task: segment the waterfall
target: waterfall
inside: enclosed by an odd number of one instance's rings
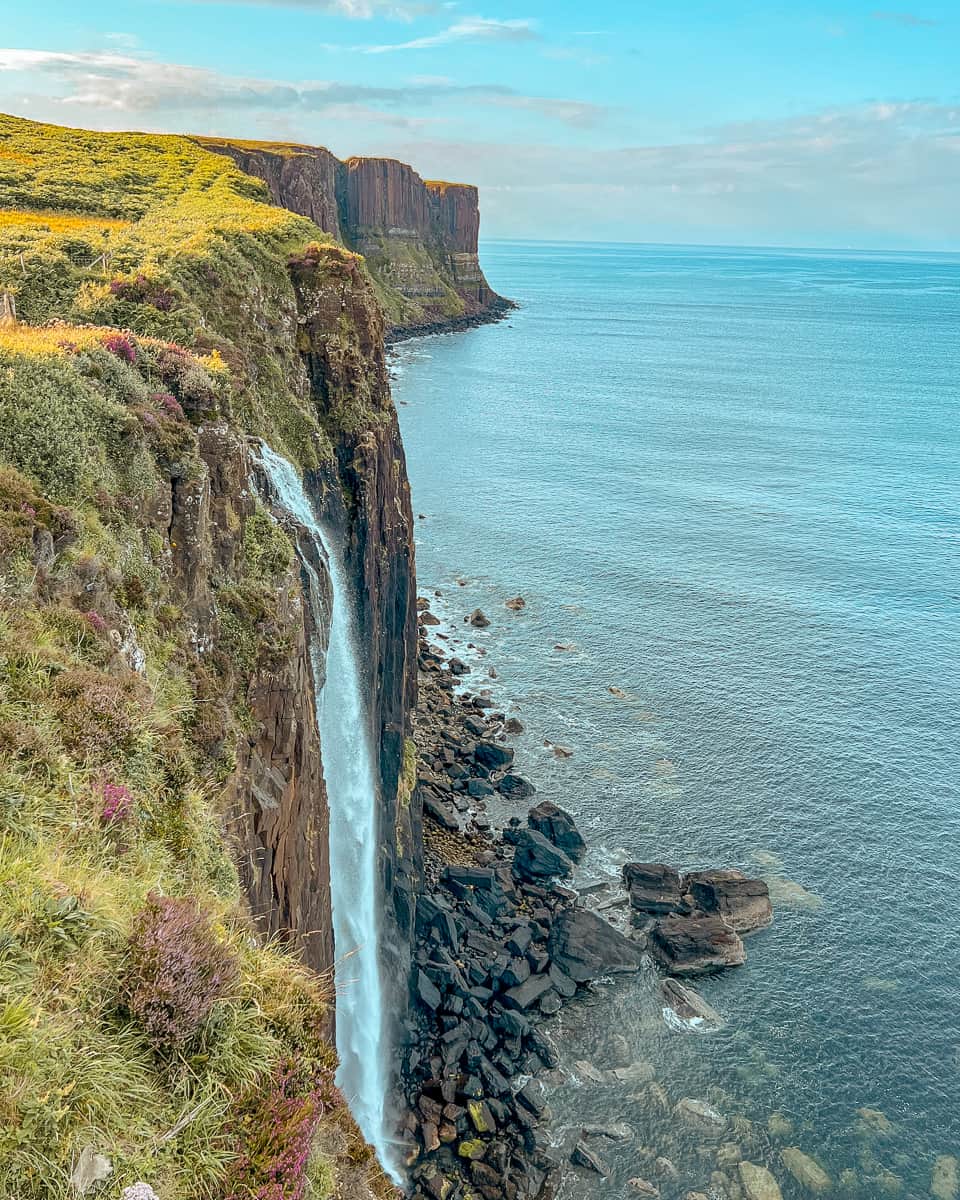
[[[361,681],[352,599],[336,541],[323,530],[295,467],[263,444],[258,457],[283,509],[310,532],[327,563],[332,583],[333,608],[325,673],[317,668],[320,648],[314,647],[315,679],[326,678],[317,691],[316,704],[330,812],[330,879],[336,954],[338,1083],[367,1141],[374,1147],[384,1168],[396,1177],[396,1164],[385,1128],[384,1109],[387,1081],[383,1002],[379,964],[380,896],[376,867],[378,835],[378,792],[370,718]],[[312,565],[301,559],[306,572],[313,574]]]

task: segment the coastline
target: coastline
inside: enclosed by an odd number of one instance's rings
[[[385,336],[385,344],[388,349],[394,345],[421,337],[463,332],[487,325],[500,323],[521,306],[513,300],[498,296],[482,309],[477,312],[443,320],[404,326],[396,326],[389,328]]]

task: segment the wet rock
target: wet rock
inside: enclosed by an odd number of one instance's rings
[[[608,1125],[587,1125],[582,1127],[582,1135],[587,1138],[601,1138],[612,1141],[627,1141],[633,1137],[633,1130],[630,1125],[621,1122]]]
[[[683,896],[680,873],[674,868],[662,863],[627,863],[623,868],[622,875],[625,887],[629,893],[632,908],[639,913],[658,916],[687,911],[688,907]]]
[[[651,1063],[644,1061],[639,1061],[625,1067],[613,1068],[612,1075],[619,1083],[634,1086],[652,1082],[655,1077],[655,1071]]]
[[[956,1200],[960,1191],[960,1173],[958,1173],[958,1159],[952,1156],[944,1155],[937,1158],[932,1171],[930,1193],[936,1200]]]
[[[704,1101],[686,1097],[677,1102],[674,1108],[674,1116],[708,1136],[720,1136],[727,1127],[727,1120],[725,1116]]]
[[[580,862],[586,852],[586,844],[570,814],[552,802],[543,800],[531,809],[528,814],[528,825],[546,838],[554,845],[558,847],[574,862]]]
[[[608,1177],[609,1171],[597,1155],[582,1140],[577,1142],[570,1156],[570,1160],[574,1165],[594,1172],[604,1178]]]
[[[477,608],[465,620],[472,626],[476,628],[488,628],[491,622],[481,609]]]
[[[735,870],[712,870],[689,873],[683,880],[683,886],[690,895],[695,907],[703,913],[720,915],[732,929],[739,933],[751,932],[769,925],[773,917],[768,884],[763,879],[752,879]]]
[[[419,619],[419,623],[424,626],[431,626],[429,627],[439,626],[441,623],[440,619],[428,609],[426,609],[420,613]]]
[[[813,1159],[796,1147],[787,1147],[781,1153],[781,1159],[785,1168],[794,1178],[801,1187],[814,1194],[824,1194],[832,1189],[832,1180],[825,1170]]]
[[[476,762],[490,770],[499,770],[513,762],[514,756],[513,748],[497,742],[485,741],[478,741],[473,756]]]
[[[536,789],[530,781],[523,777],[514,773],[506,773],[496,786],[500,793],[516,801],[526,799],[535,794]]]
[[[651,932],[649,946],[652,956],[667,973],[682,976],[709,973],[740,965],[745,961],[746,955],[742,940],[719,916],[689,916],[670,915],[656,924]]]
[[[569,857],[540,834],[530,829],[505,830],[505,838],[515,846],[513,872],[518,878],[533,881],[559,876],[568,877],[572,874],[573,865]]]
[[[658,1199],[661,1194],[659,1189],[650,1181],[640,1177],[633,1177],[628,1180],[628,1186],[639,1195]]]
[[[550,744],[554,756],[560,759],[568,759],[572,757],[574,752],[571,748],[555,743]]]
[[[575,1071],[580,1078],[587,1080],[596,1084],[604,1084],[608,1082],[606,1074],[600,1069],[593,1064],[586,1060],[577,1060],[573,1065]]]
[[[448,667],[452,675],[461,676],[468,674],[470,670],[469,666],[457,657],[451,657],[448,663]]]
[[[519,595],[506,601],[505,606],[512,611],[520,611],[526,607],[526,602],[522,596]]]
[[[504,727],[504,731],[509,734],[519,734],[524,732],[525,728],[521,721],[515,717],[509,717],[505,720]]]
[[[640,947],[622,934],[601,917],[587,909],[567,909],[554,921],[548,940],[548,953],[556,965],[577,983],[584,983],[601,974],[634,972],[640,968],[642,952]]]
[[[722,1027],[725,1022],[718,1012],[709,1005],[696,991],[675,979],[669,978],[663,981],[660,988],[664,1003],[663,1016],[668,1025],[695,1032],[712,1032]]]
[[[747,1200],[783,1200],[780,1188],[775,1178],[766,1168],[743,1160],[738,1166],[740,1180]]]

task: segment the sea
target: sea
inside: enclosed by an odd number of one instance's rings
[[[624,861],[662,861],[684,869],[728,866],[769,880],[775,915],[771,928],[748,937],[746,966],[696,982],[723,1025],[706,1033],[666,1020],[655,971],[603,982],[551,1022],[564,1064],[547,1082],[557,1152],[566,1156],[587,1125],[616,1135],[589,1139],[608,1176],[569,1168],[563,1197],[644,1195],[630,1179],[647,1180],[665,1197],[738,1195],[740,1159],[768,1167],[788,1200],[813,1194],[785,1164],[797,1149],[826,1171],[835,1194],[861,1198],[950,1196],[950,1161],[960,1146],[960,255],[501,241],[481,247],[490,285],[520,305],[503,323],[401,344],[392,365],[412,488],[419,588],[445,623],[437,631],[473,668],[467,681],[525,724],[516,740],[518,769],[575,817],[591,848],[576,881],[620,920],[617,879]],[[492,624],[480,631],[463,622],[479,606]]]

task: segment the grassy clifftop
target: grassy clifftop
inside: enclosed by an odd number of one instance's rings
[[[33,1200],[89,1194],[115,1197],[141,1179],[163,1199],[289,1200],[332,1195],[355,1175],[363,1189],[383,1187],[332,1080],[331,985],[277,945],[255,937],[224,835],[224,795],[252,717],[247,694],[257,673],[279,670],[301,635],[298,574],[291,542],[250,493],[244,434],[257,434],[308,466],[331,454],[330,427],[314,408],[298,348],[298,306],[288,262],[309,260],[311,287],[323,292],[363,266],[304,220],[263,202],[263,187],[186,139],[85,133],[0,117],[0,289],[15,294],[19,324],[0,330],[0,1197]],[[329,331],[331,344],[345,354],[360,334],[345,322]],[[357,387],[355,420],[378,419]]]

